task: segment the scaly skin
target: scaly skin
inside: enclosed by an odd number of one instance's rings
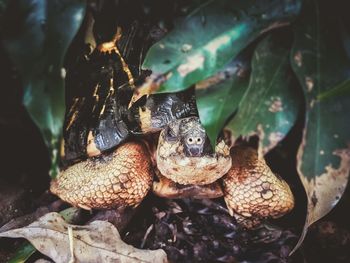
[[[270,169],[263,158],[259,158],[255,149],[244,147],[235,147],[231,150],[232,166],[228,173],[223,177],[224,197],[228,208],[231,215],[235,217],[239,223],[247,228],[252,228],[259,224],[264,218],[277,218],[282,216],[291,210],[294,205],[294,197],[288,185],[283,179],[276,176]]]
[[[152,185],[153,175],[153,171],[152,164],[145,146],[141,143],[133,142],[129,142],[120,146],[111,154],[105,157],[91,158],[71,166],[59,174],[56,180],[52,180],[50,191],[57,195],[63,200],[72,204],[72,205],[86,209],[97,208],[110,208],[124,206],[135,206],[139,204],[146,195]]]
[[[98,208],[111,208],[123,206],[137,206],[145,196],[152,185],[153,173],[153,167],[150,159],[150,155],[143,143],[129,142],[120,146],[112,153],[103,157],[89,159],[71,166],[60,174],[51,184],[51,191],[62,199],[74,205],[85,209]],[[231,150],[232,166],[227,173],[221,180],[223,188],[224,198],[231,215],[235,217],[240,224],[247,228],[253,228],[266,218],[277,218],[289,212],[294,207],[294,200],[291,190],[285,181],[274,175],[263,159],[259,159],[255,149],[244,147],[235,147]],[[203,198],[203,193],[209,193],[210,197],[217,197],[223,195],[217,182],[211,185],[180,185],[169,182],[171,180],[164,178],[153,185],[156,195],[172,198],[178,198],[184,196],[199,196]]]
[[[157,167],[163,176],[177,183],[185,185],[207,185],[215,182],[227,173],[231,166],[230,148],[225,142],[224,140],[219,140],[215,148],[215,154],[207,152],[204,148],[203,143],[200,147],[202,152],[197,156],[191,156],[188,152],[188,150],[193,144],[188,143],[186,139],[190,137],[195,138],[200,138],[203,142],[207,140],[209,142],[204,129],[197,117],[189,117],[173,122],[168,125],[168,130],[162,130],[159,137],[156,158]],[[168,136],[170,132],[173,136]]]

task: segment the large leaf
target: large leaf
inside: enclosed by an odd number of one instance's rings
[[[16,252],[14,256],[10,259],[9,259],[8,263],[23,263],[27,261],[36,251],[35,247],[34,247],[29,243],[24,243]]]
[[[113,262],[151,262],[156,263],[167,262],[167,257],[165,252],[161,249],[155,250],[142,250],[126,244],[121,239],[118,231],[113,224],[103,221],[95,221],[85,226],[71,225],[66,223],[62,216],[57,213],[48,213],[37,221],[23,228],[15,229],[0,233],[0,237],[7,237],[18,238],[22,237],[27,239],[42,253],[48,256],[56,262]]]
[[[29,242],[25,242],[21,247],[17,249],[15,255],[9,259],[8,263],[21,263],[25,262],[37,251],[35,247],[30,243]],[[60,214],[64,219],[66,221],[69,223],[74,223],[78,217],[80,210],[79,209],[74,207],[70,207],[60,212]],[[9,225],[7,224],[0,228],[0,233],[8,230],[9,229],[5,226]],[[17,220],[19,219],[21,226],[22,222],[20,219],[24,217],[20,217],[13,220]],[[28,216],[31,217],[31,215]]]
[[[247,89],[249,81],[250,61],[250,57],[248,53],[243,53],[236,58],[231,62],[222,70],[221,70],[215,75],[203,81],[196,84],[196,98],[198,110],[201,122],[205,129],[212,144],[215,144],[218,134],[222,129],[227,120],[237,109],[241,99]]]
[[[136,90],[130,105],[144,95],[156,92],[173,92],[183,90],[194,84],[211,76],[216,73],[231,61],[239,52],[260,35],[274,28],[288,24],[298,14],[301,4],[301,0],[262,0],[258,1],[252,0],[219,0],[215,1],[209,1],[199,7],[183,20],[176,25],[174,30],[150,48],[143,64],[143,69],[150,69],[153,73],[141,87]]]
[[[143,64],[143,68],[150,69],[155,74],[166,74],[166,80],[160,87],[159,92],[179,91],[214,74],[224,66],[231,60],[245,47],[262,33],[270,29],[287,23],[292,20],[299,11],[301,1],[295,0],[291,1],[283,0],[262,1],[248,0],[219,0],[217,1],[210,1],[203,5],[193,12],[184,20],[176,26],[174,30],[151,48],[148,53]]]
[[[24,95],[23,102],[33,120],[39,128],[50,151],[52,161],[53,165],[51,171],[52,176],[57,172],[58,150],[60,141],[65,110],[64,95],[64,75],[63,60],[65,52],[72,39],[76,33],[80,25],[84,14],[85,6],[85,2],[77,0],[70,1],[66,0],[60,1],[36,0],[16,0],[8,3],[3,19],[2,38],[4,46],[21,75],[24,87]]]
[[[317,100],[320,101],[338,97],[339,96],[349,96],[350,94],[350,79],[348,79],[333,87],[335,88],[329,89],[319,94],[318,93]]]
[[[347,183],[350,169],[350,123],[349,119],[350,105],[350,95],[345,93],[340,96],[334,96],[341,90],[346,90],[346,88],[333,87],[349,78],[350,62],[341,43],[336,14],[330,13],[332,3],[324,0],[320,6],[316,0],[307,0],[301,16],[295,27],[295,40],[291,54],[292,66],[303,88],[306,99],[306,121],[301,145],[298,154],[298,171],[302,182],[305,188],[308,199],[308,209],[304,232],[299,244],[300,244],[306,232],[308,226],[325,215],[336,205],[343,193]]]
[[[297,116],[300,104],[300,97],[298,97],[298,85],[293,79],[293,75],[289,63],[289,45],[283,43],[283,39],[288,40],[288,35],[282,34],[268,36],[260,42],[255,51],[253,56],[252,67],[252,73],[248,89],[241,102],[237,113],[234,118],[228,125],[232,132],[234,137],[257,135],[259,136],[259,146],[260,152],[264,154],[274,147],[279,141],[283,139],[294,124]]]

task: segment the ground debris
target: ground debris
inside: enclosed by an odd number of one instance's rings
[[[282,230],[278,228],[262,228],[252,231],[247,231],[240,228],[232,217],[228,213],[224,205],[221,200],[198,200],[192,199],[170,200],[160,199],[153,196],[147,200],[144,206],[149,209],[141,209],[139,212],[142,217],[136,215],[137,220],[132,221],[127,228],[127,234],[123,237],[124,241],[137,247],[153,249],[161,248],[165,250],[170,262],[240,262],[244,261],[253,262],[287,262],[288,255],[296,241],[297,237],[294,233],[289,230]],[[150,226],[152,226],[152,230],[146,233]],[[143,236],[147,236],[146,240]]]

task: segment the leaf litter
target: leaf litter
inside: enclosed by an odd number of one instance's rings
[[[103,221],[95,221],[85,226],[73,225],[67,223],[59,213],[48,213],[37,221],[23,228],[15,229],[0,233],[0,237],[25,238],[29,240],[37,250],[49,257],[57,263],[64,262],[121,262],[125,263],[130,262],[146,262],[159,263],[168,262],[166,254],[162,249],[153,250],[144,250],[136,248],[123,242],[117,229],[111,223]]]

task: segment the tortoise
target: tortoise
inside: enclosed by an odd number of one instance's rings
[[[135,56],[134,52],[141,54],[141,49],[128,52],[131,46],[146,36],[134,33],[139,29],[136,25],[122,35],[120,27],[111,41],[100,42],[94,50],[78,63],[75,69],[68,70],[66,79],[67,95],[67,107],[64,128],[64,152],[62,158],[62,169],[56,179],[52,180],[50,190],[63,200],[75,206],[85,209],[112,209],[117,207],[138,206],[151,189],[158,196],[170,198],[192,197],[197,198],[215,198],[223,196],[230,214],[243,226],[249,228],[257,226],[263,219],[280,217],[290,211],[294,205],[293,195],[287,183],[271,171],[264,159],[259,157],[255,149],[244,146],[233,146],[228,136],[222,133],[213,149],[198,116],[193,89],[175,93],[156,94],[141,98],[129,109],[128,105],[135,85],[147,75],[136,66],[142,61],[142,56]]]

